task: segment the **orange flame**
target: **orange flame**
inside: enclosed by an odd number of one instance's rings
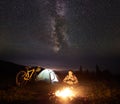
[[[63,99],[68,99],[66,98],[74,99],[72,98],[76,96],[76,94],[71,88],[67,87],[68,88],[64,88],[61,90],[57,90],[55,93],[56,96],[59,97]]]

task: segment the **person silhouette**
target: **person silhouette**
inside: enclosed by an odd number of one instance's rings
[[[77,78],[74,74],[73,71],[69,70],[68,72],[68,76],[67,74],[66,76],[63,80],[63,82],[69,85],[73,85],[78,83],[78,79]]]

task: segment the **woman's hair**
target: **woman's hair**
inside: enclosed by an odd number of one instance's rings
[[[73,71],[71,70],[69,70],[68,73],[72,73],[73,75]]]

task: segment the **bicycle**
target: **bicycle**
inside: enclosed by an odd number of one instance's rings
[[[21,87],[26,85],[29,80],[30,82],[32,78],[36,76],[35,75],[36,70],[34,68],[32,69],[28,69],[25,71],[23,70],[17,73],[16,78],[16,85]]]

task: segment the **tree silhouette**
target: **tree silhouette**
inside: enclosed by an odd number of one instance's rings
[[[80,64],[79,73],[82,74],[83,72],[83,68]]]

